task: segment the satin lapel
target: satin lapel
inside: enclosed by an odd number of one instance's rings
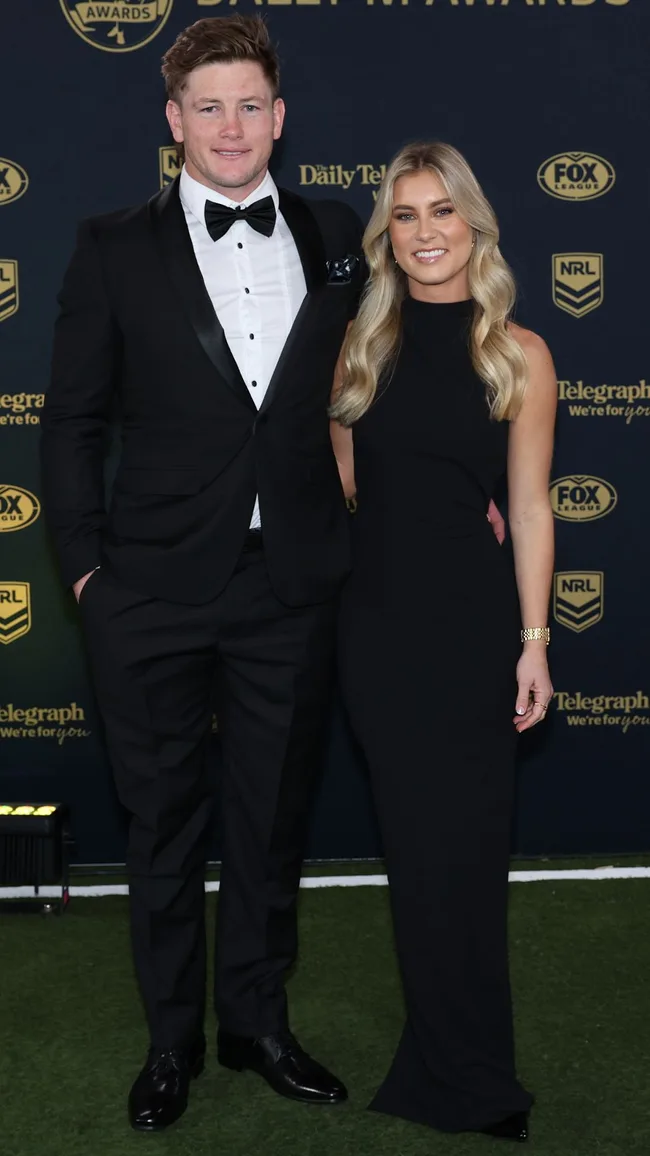
[[[317,221],[306,203],[300,198],[283,189],[279,189],[279,209],[293,236],[301,261],[305,278],[307,293],[297,314],[277,363],[259,411],[261,412],[268,408],[280,387],[284,372],[300,337],[306,331],[317,311],[318,301],[327,276],[325,247]]]
[[[178,177],[174,182],[149,202],[154,234],[168,273],[185,311],[204,350],[225,382],[249,409],[257,410],[243,380],[207,291],[196,259],[179,196]]]

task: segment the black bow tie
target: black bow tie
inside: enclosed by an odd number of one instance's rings
[[[207,229],[213,241],[217,241],[226,234],[233,223],[238,220],[246,220],[250,226],[260,233],[266,236],[271,236],[274,230],[276,219],[276,212],[273,199],[270,195],[245,208],[239,207],[235,209],[207,200],[205,204],[205,221]]]

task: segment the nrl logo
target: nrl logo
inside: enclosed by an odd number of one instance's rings
[[[17,312],[19,304],[18,283],[18,264],[16,260],[0,259],[0,322],[5,320]]]
[[[554,577],[554,617],[562,625],[575,632],[582,632],[602,620],[604,603],[604,573],[596,570],[586,572],[557,572]]]
[[[601,305],[604,298],[603,254],[593,253],[564,253],[553,255],[553,300],[558,307],[575,317],[582,317]]]
[[[5,645],[14,642],[30,630],[31,622],[30,584],[25,582],[0,582],[0,643]]]
[[[87,43],[103,51],[116,52],[128,52],[140,48],[151,41],[160,31],[168,19],[174,0],[99,0],[59,0],[64,15],[75,32]]]
[[[171,184],[181,171],[183,162],[177,151],[176,146],[164,146],[159,149],[159,168],[160,188],[162,189]]]

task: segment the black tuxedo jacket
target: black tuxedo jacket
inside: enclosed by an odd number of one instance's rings
[[[129,588],[172,601],[199,604],[214,598],[225,586],[238,559],[249,525],[256,492],[259,496],[268,570],[276,596],[290,607],[315,603],[334,595],[349,567],[347,513],[329,437],[327,408],[337,356],[362,287],[361,224],[352,210],[343,203],[306,200],[280,189],[280,210],[293,234],[304,270],[307,292],[258,413],[240,374],[206,290],[189,237],[176,181],[144,206],[83,222],[59,298],[60,312],[55,331],[52,377],[42,416],[43,503],[67,585],[102,563]],[[122,450],[108,510],[104,498],[103,469],[107,428],[116,395],[119,401]],[[350,255],[359,258],[350,278],[333,280],[327,264]]]

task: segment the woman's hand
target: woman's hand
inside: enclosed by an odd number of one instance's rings
[[[500,545],[503,544],[506,535],[505,522],[501,514],[493,500],[491,500],[488,507],[487,518],[491,525],[494,533]]]
[[[548,667],[545,643],[536,641],[526,645],[517,666],[518,691],[514,724],[519,733],[531,728],[545,717],[553,695],[553,688]]]

